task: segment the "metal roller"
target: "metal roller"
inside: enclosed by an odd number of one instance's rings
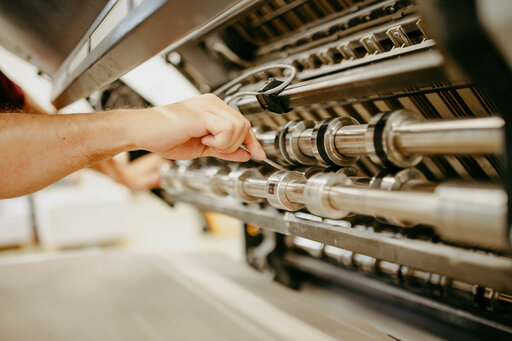
[[[274,173],[268,177],[265,188],[266,198],[270,205],[277,208],[292,211],[297,211],[304,207],[304,204],[298,202],[294,202],[289,199],[289,194],[287,195],[288,190],[287,186],[293,183],[299,184],[303,184],[306,182],[306,178],[301,172],[286,172],[280,171]]]
[[[397,127],[411,123],[416,123],[422,120],[420,115],[411,111],[405,110],[398,110],[398,111],[383,113],[376,115],[370,120],[365,134],[366,150],[368,155],[373,162],[381,166],[388,168],[395,168],[393,167],[406,168],[413,167],[422,161],[422,155],[412,154],[405,154],[398,148],[394,142],[394,132]]]
[[[229,180],[229,186],[226,190],[230,196],[240,201],[249,203],[250,202],[256,202],[260,200],[259,197],[248,194],[244,187],[244,182],[248,179],[263,179],[262,175],[258,171],[254,169],[248,168],[240,168],[231,172],[230,172],[228,176]]]
[[[229,167],[220,166],[212,167],[207,167],[205,171],[205,176],[206,181],[210,184],[211,193],[218,196],[227,196],[228,192],[220,185],[219,177],[223,175],[228,175],[230,171]]]
[[[372,178],[370,185],[371,188],[381,189],[391,191],[398,191],[407,187],[411,187],[415,184],[419,183],[423,185],[427,183],[427,180],[423,173],[414,168],[408,168],[395,173],[384,171]],[[396,219],[392,217],[384,217],[376,216],[375,218],[379,221],[385,223],[405,227],[410,227],[416,225],[414,222]]]
[[[307,209],[313,214],[332,219],[340,219],[345,217],[350,214],[350,212],[333,206],[330,200],[329,195],[328,188],[339,185],[344,186],[351,185],[351,181],[346,175],[339,173],[322,173],[320,174],[316,174],[309,178],[306,184],[304,191],[305,200]]]
[[[341,219],[352,213],[376,217],[384,217],[388,221],[400,226],[410,226],[421,224],[432,226],[440,237],[445,240],[466,245],[502,250],[508,247],[506,220],[506,211],[507,197],[502,188],[494,185],[447,183],[435,185],[424,181],[421,175],[409,170],[400,172],[394,176],[388,175],[380,180],[380,185],[376,185],[378,178],[373,179],[370,186],[355,185],[347,175],[342,172],[334,173],[316,173],[305,181],[306,177],[301,172],[275,172],[266,179],[257,170],[240,168],[225,175],[218,175],[218,186],[232,197],[243,202],[255,202],[264,198],[277,208],[294,211],[300,209],[304,204],[310,212],[321,217],[333,219]],[[186,177],[186,184],[191,187],[200,187],[195,185],[191,186],[191,177],[201,177],[201,170],[192,170]],[[180,168],[182,172],[187,168]]]
[[[268,132],[256,134],[268,155],[280,157],[290,164],[298,164],[311,165],[313,160],[329,165],[345,166],[356,162],[359,156],[367,156],[378,165],[388,168],[410,168],[420,163],[424,155],[500,155],[503,150],[503,119],[499,117],[473,118],[469,119],[427,121],[414,112],[407,110],[398,110],[375,115],[368,124],[360,125],[353,118],[341,117],[320,120],[312,129],[310,121],[301,125],[295,121],[286,123],[276,133]]]
[[[319,161],[329,165],[337,166],[345,166],[353,164],[358,160],[359,156],[351,156],[340,153],[336,145],[336,134],[343,126],[356,125],[359,123],[354,119],[349,117],[339,117],[337,118],[331,118],[320,121],[315,125],[312,131],[311,142],[312,150],[314,155]]]
[[[285,149],[291,160],[293,160],[296,164],[301,165],[313,165],[317,164],[317,160],[315,158],[308,155],[303,152],[299,144],[300,135],[307,129],[312,129],[315,125],[314,121],[310,120],[306,120],[302,121],[294,121],[295,123],[290,126],[288,133],[285,137]]]

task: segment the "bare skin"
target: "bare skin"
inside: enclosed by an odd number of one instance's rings
[[[138,158],[130,162],[124,162],[113,159],[108,159],[90,167],[90,168],[106,175],[118,183],[124,185],[133,192],[149,190],[160,187],[160,170],[163,165],[171,162],[154,153],[149,153]]]
[[[133,192],[149,190],[160,187],[160,176],[159,169],[166,163],[171,162],[155,154],[150,154],[139,158],[132,162],[124,162],[111,158],[90,166],[89,168],[102,173],[106,175],[115,181],[125,186]],[[41,107],[29,94],[24,93],[24,105],[21,111],[23,113],[52,115],[57,113],[55,111],[49,112]]]
[[[120,110],[99,114],[50,115],[12,114],[7,113],[0,115],[0,146],[3,154],[0,160],[0,198],[16,197],[34,192],[79,169],[94,165],[101,161],[106,160],[121,152],[141,149],[156,153],[167,159],[191,159],[204,156],[212,156],[235,161],[247,161],[251,156],[260,160],[265,159],[265,153],[253,133],[249,122],[239,112],[228,106],[214,95],[203,95],[188,100],[165,106],[146,109]],[[248,147],[250,154],[239,148],[243,144]]]

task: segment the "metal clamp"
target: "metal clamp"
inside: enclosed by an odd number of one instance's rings
[[[275,92],[268,94],[267,91],[275,88],[284,83],[283,81],[278,80],[274,78],[270,78],[267,82],[264,83],[262,87],[258,91],[259,95],[256,95],[258,102],[263,109],[276,113],[280,114],[285,113],[291,111],[291,109],[284,105],[278,95],[280,92]]]

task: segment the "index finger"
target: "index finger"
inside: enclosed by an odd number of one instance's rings
[[[263,148],[257,139],[252,129],[250,129],[249,132],[244,140],[244,144],[247,148],[251,155],[256,159],[262,161],[266,159],[266,155],[263,149]]]

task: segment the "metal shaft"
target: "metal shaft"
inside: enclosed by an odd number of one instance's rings
[[[392,162],[398,157],[403,162],[409,162],[410,164],[396,164],[395,166],[411,167],[418,163],[422,158],[416,158],[410,161],[405,161],[401,159],[411,155],[433,155],[437,154],[446,155],[454,154],[481,155],[500,155],[503,151],[504,134],[503,130],[504,120],[498,117],[427,121],[423,120],[402,120],[402,122],[388,122],[388,126],[384,130],[375,132],[374,124],[344,125],[333,134],[334,145],[337,152],[347,157],[362,156],[379,157],[373,154],[383,153]],[[300,153],[312,158],[317,157],[314,147],[313,129],[309,128],[297,135],[297,143]],[[276,132],[265,132],[256,136],[269,156],[281,157],[281,152],[276,142],[278,137]],[[377,133],[381,136],[385,148],[379,151],[374,141]],[[400,121],[400,115],[394,115],[395,121]],[[326,132],[322,139],[326,139],[329,137]],[[327,149],[328,154],[333,152]]]
[[[506,229],[506,212],[507,196],[501,187],[492,185],[470,184],[440,184],[432,191],[410,189],[406,191],[391,191],[351,185],[345,185],[325,186],[322,190],[329,204],[337,211],[392,219],[433,226],[438,235],[446,240],[467,245],[503,250],[507,248]],[[234,186],[239,186],[232,181],[239,181],[241,187],[246,195],[257,198],[268,199],[268,179],[260,177],[246,177],[240,180],[234,179],[228,175],[215,177],[216,185],[222,187],[226,193]],[[291,181],[284,186],[284,193],[288,201],[299,204],[307,203],[312,199],[306,195],[306,187],[310,184],[308,179],[308,183]],[[194,170],[190,172],[184,172],[182,176],[188,188],[203,191],[206,184],[200,170]]]
[[[503,150],[504,133],[503,129],[504,123],[503,119],[499,117],[489,117],[485,118],[481,118],[414,123],[398,127],[394,132],[397,148],[406,154],[501,154]]]

